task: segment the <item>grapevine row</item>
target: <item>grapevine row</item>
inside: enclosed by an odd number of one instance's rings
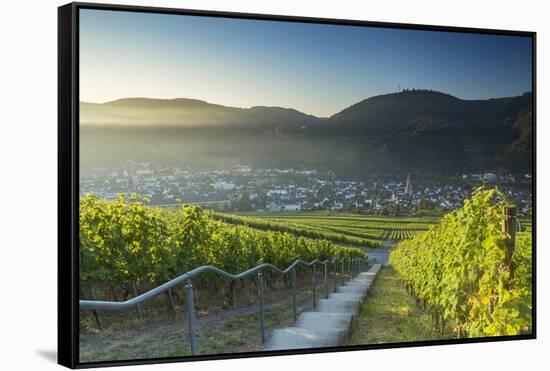
[[[310,260],[349,257],[367,257],[360,249],[335,246],[331,241],[309,239],[284,232],[261,231],[242,225],[234,225],[213,219],[212,213],[194,206],[185,206],[177,210],[148,207],[143,204],[145,200],[137,196],[127,198],[121,195],[117,201],[104,201],[90,194],[80,198],[80,234],[79,263],[81,291],[85,297],[92,295],[94,287],[102,288],[133,285],[139,288],[156,286],[201,265],[212,265],[228,272],[241,272],[262,263],[268,262],[280,267],[286,267],[297,259]],[[206,276],[193,283],[199,286],[214,288],[221,280],[214,276]]]
[[[531,332],[532,296],[532,247],[531,234],[519,233],[515,243],[515,249],[510,261],[506,245],[508,237],[501,227],[505,217],[502,212],[502,205],[507,203],[505,196],[496,189],[488,190],[478,187],[470,200],[466,200],[463,207],[448,214],[437,225],[409,240],[400,243],[390,257],[390,261],[404,281],[407,288],[432,314],[435,322],[441,327],[450,323],[459,337],[478,337],[522,334]]]
[[[347,234],[333,232],[328,228],[310,226],[305,224],[290,222],[279,222],[275,220],[269,220],[261,218],[256,218],[243,216],[215,213],[213,218],[232,224],[244,224],[255,229],[284,232],[309,238],[329,240],[336,243],[340,243],[364,247],[378,247],[380,242],[376,240],[364,238],[360,236],[355,236],[351,233]]]
[[[387,239],[395,241],[399,241],[413,238],[423,232],[421,230],[405,229],[394,229],[392,230],[387,231],[384,235],[384,239]]]

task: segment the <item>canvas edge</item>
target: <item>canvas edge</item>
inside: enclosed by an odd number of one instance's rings
[[[78,322],[76,306],[78,301],[77,252],[76,239],[77,217],[78,209],[75,203],[78,199],[78,192],[74,192],[77,178],[77,153],[75,149],[77,144],[76,130],[75,93],[76,80],[75,61],[76,50],[75,17],[76,8],[73,3],[58,7],[58,232],[57,303],[58,316],[57,321],[58,328],[57,339],[58,346],[57,359],[58,364],[71,368],[76,367],[78,362]]]
[[[378,22],[355,20],[215,11],[92,3],[74,2],[58,7],[58,363],[69,368],[82,368],[210,360],[335,352],[361,350],[476,343],[536,339],[536,203],[536,31],[527,31],[400,23]],[[479,338],[424,341],[401,343],[380,344],[276,351],[160,358],[80,363],[78,348],[78,175],[78,15],[79,9],[91,9],[221,17],[313,23],[323,23],[341,25],[352,25],[437,31],[518,36],[530,37],[532,41],[532,102],[534,115],[533,120],[533,280],[533,322],[532,333],[523,335]]]

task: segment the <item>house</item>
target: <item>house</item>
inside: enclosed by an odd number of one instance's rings
[[[222,190],[226,191],[233,190],[235,187],[236,186],[232,183],[231,183],[224,181],[219,181],[221,182],[217,182],[210,184],[214,189],[218,190]]]
[[[271,211],[282,211],[282,206],[279,204],[275,202],[271,202],[266,205],[266,210]]]
[[[483,179],[490,182],[495,182],[497,179],[497,175],[493,173],[489,172],[488,172],[483,175]]]
[[[344,206],[345,205],[341,202],[336,201],[331,208],[331,210],[342,210]]]
[[[301,205],[299,204],[284,204],[282,208],[284,212],[285,211],[300,211],[301,209]]]

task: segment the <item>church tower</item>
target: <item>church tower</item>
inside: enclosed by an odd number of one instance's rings
[[[407,175],[405,191],[405,194],[411,194],[413,193],[412,186],[411,176],[410,173]]]

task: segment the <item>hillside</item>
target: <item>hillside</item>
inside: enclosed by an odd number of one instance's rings
[[[364,146],[364,158],[377,159],[394,168],[398,167],[437,172],[455,172],[493,168],[512,171],[531,168],[531,141],[532,119],[530,113],[532,109],[532,93],[527,93],[516,97],[481,100],[462,100],[447,94],[426,90],[413,90],[369,98],[351,106],[334,115],[327,120],[324,130],[334,135],[363,137],[368,144]]]
[[[218,126],[231,125],[232,128],[239,127],[247,128],[251,130],[267,130],[277,126],[281,128],[299,128],[304,125],[309,125],[317,123],[321,120],[293,109],[278,107],[269,107],[259,106],[248,108],[230,107],[206,102],[201,100],[180,98],[174,99],[126,98],[100,104],[82,102],[80,106],[82,121],[83,125],[100,125],[113,124],[123,126],[147,126],[151,125],[185,127]]]
[[[181,163],[186,165],[222,167],[242,163],[266,167],[314,168],[351,174],[374,173],[407,173],[454,174],[471,171],[499,170],[517,172],[529,171],[531,167],[532,119],[532,94],[528,93],[515,97],[480,100],[463,100],[443,93],[426,90],[412,90],[368,98],[341,111],[326,120],[291,109],[278,107],[259,107],[243,108],[229,107],[192,99],[170,99],[127,98],[101,104],[81,103],[81,133],[82,147],[89,155],[83,166],[96,166],[128,158]]]
[[[466,129],[479,128],[490,128],[500,127],[508,123],[510,119],[517,117],[518,113],[530,107],[533,96],[529,93],[517,97],[482,100],[463,100],[444,93],[427,90],[407,90],[402,92],[372,97],[355,104],[341,111],[330,117],[329,122],[341,129],[344,127],[368,131],[415,129],[422,127],[425,121],[439,126],[454,127]]]

